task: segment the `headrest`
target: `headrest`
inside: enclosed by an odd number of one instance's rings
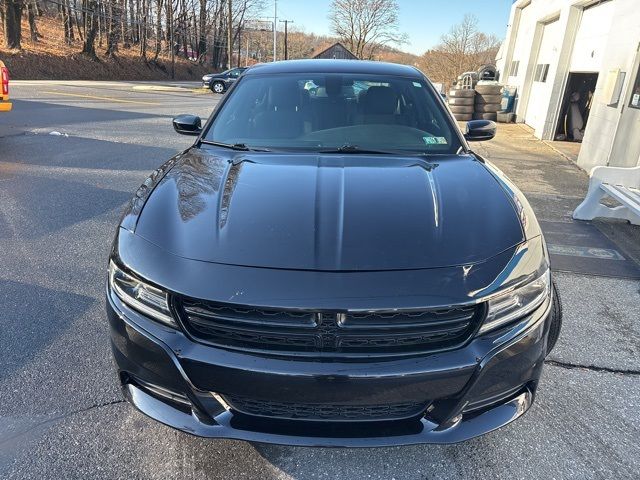
[[[373,86],[368,88],[366,95],[362,99],[364,102],[364,113],[367,114],[390,115],[396,113],[398,98],[394,91],[390,87],[382,86]]]
[[[300,103],[300,94],[298,85],[296,81],[290,81],[287,79],[279,79],[274,81],[269,88],[269,106],[274,109],[278,110],[287,109],[295,109]]]
[[[325,87],[327,96],[332,97],[338,96],[341,94],[342,86],[342,77],[327,76],[325,80]]]

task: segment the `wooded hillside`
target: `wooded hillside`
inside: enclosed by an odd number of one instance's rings
[[[0,0],[0,13],[3,28],[0,55],[15,79],[102,79],[106,80],[185,79],[197,80],[202,74],[231,67],[273,60],[273,22],[268,17],[272,4],[266,0]],[[441,38],[441,43],[420,56],[404,52],[400,49],[407,41],[406,36],[398,33],[396,0],[334,0],[329,12],[318,12],[330,18],[335,37],[305,33],[303,25],[289,25],[286,41],[284,31],[277,31],[277,59],[309,58],[337,41],[341,41],[361,58],[416,65],[434,81],[448,85],[463,71],[476,69],[484,63],[492,62],[500,42],[493,36],[479,32],[476,18],[468,16]]]

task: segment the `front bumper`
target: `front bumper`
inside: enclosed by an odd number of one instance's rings
[[[124,305],[115,297],[107,294],[107,311],[111,326],[112,346],[125,396],[139,410],[162,423],[195,435],[214,438],[227,438],[288,445],[369,447],[425,443],[456,443],[492,431],[520,417],[532,404],[543,364],[549,327],[550,308],[547,304],[514,326],[474,339],[465,348],[420,357],[362,362],[316,362],[264,357],[224,350],[194,343],[179,332],[151,321]],[[237,411],[224,400],[226,395],[237,395],[282,402],[322,402],[357,405],[393,403],[400,401],[423,401],[426,409],[412,418],[390,421],[324,421],[286,420],[245,414]]]

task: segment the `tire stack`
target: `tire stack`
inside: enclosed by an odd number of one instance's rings
[[[482,119],[496,121],[497,119],[497,112],[501,110],[502,93],[502,86],[495,82],[479,82],[475,87],[475,92],[474,111],[472,115],[472,119]]]
[[[467,121],[472,119],[474,108],[474,97],[476,96],[476,92],[472,89],[451,89],[448,98],[448,104],[456,120],[461,121]]]

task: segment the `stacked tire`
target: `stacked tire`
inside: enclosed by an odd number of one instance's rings
[[[473,89],[453,89],[449,91],[448,102],[450,108],[456,120],[461,121],[466,121],[471,120],[474,112],[474,100],[476,93]]]
[[[483,119],[495,121],[497,120],[497,112],[501,110],[502,93],[502,86],[494,82],[480,83],[480,82],[475,86],[474,109],[471,119]]]

